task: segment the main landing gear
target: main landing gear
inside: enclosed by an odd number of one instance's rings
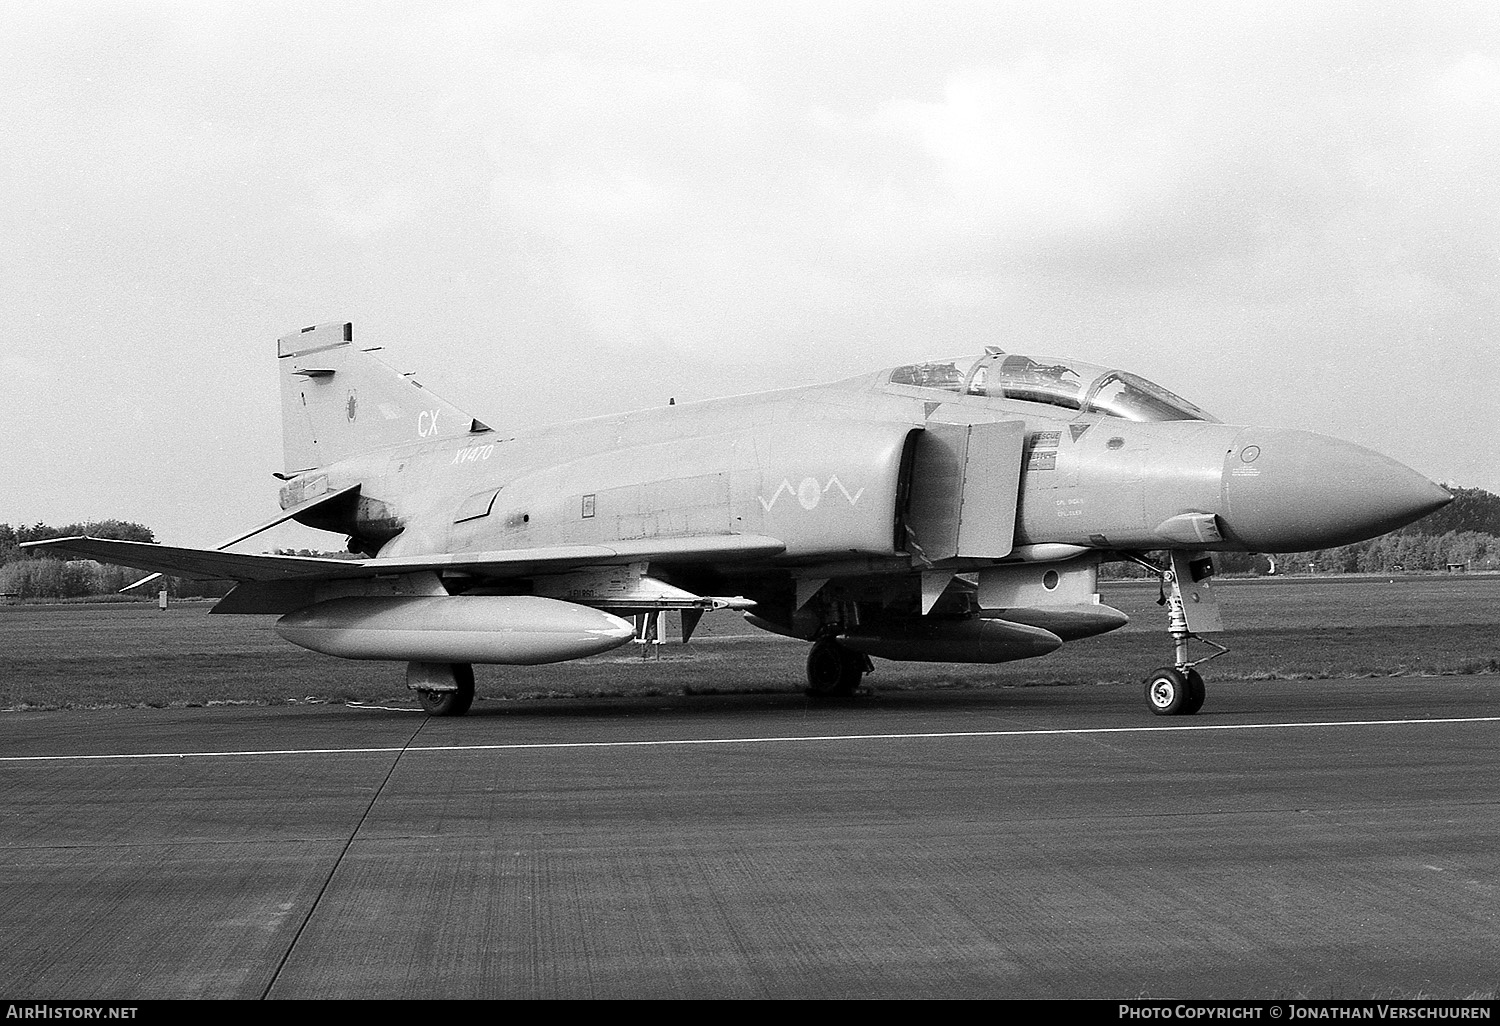
[[[865,674],[874,670],[868,655],[850,650],[833,639],[825,637],[814,643],[809,653],[806,666],[809,694],[816,697],[844,697],[853,694]]]
[[[1131,557],[1160,576],[1162,587],[1160,603],[1167,606],[1169,635],[1173,642],[1175,665],[1156,669],[1146,678],[1144,692],[1147,703],[1152,713],[1159,716],[1196,714],[1204,704],[1206,691],[1203,679],[1195,667],[1227,652],[1227,648],[1197,634],[1190,629],[1187,607],[1184,597],[1181,576],[1187,574],[1189,586],[1200,589],[1193,591],[1193,601],[1212,608],[1198,611],[1211,614],[1209,630],[1218,630],[1218,614],[1207,591],[1207,579],[1212,575],[1212,566],[1205,558],[1194,563],[1175,551],[1169,566],[1160,567],[1139,556]],[[1200,659],[1189,661],[1189,642],[1195,639],[1217,650]]]
[[[411,662],[407,669],[407,685],[415,691],[422,709],[432,716],[460,716],[467,712],[473,702],[475,691],[474,673],[471,664]]]

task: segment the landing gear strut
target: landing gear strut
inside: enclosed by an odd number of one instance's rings
[[[416,691],[419,703],[424,711],[433,716],[461,716],[471,707],[475,692],[474,676],[471,664],[411,662],[407,669],[407,685]]]
[[[1167,606],[1169,635],[1173,642],[1175,665],[1154,670],[1145,680],[1145,697],[1151,712],[1156,715],[1193,715],[1200,710],[1206,698],[1204,681],[1195,667],[1229,651],[1226,647],[1194,633],[1190,628],[1180,575],[1185,573],[1195,578],[1188,584],[1196,584],[1195,566],[1179,553],[1174,553],[1169,567],[1160,567],[1139,556],[1131,555],[1132,559],[1160,576],[1162,588],[1161,603]],[[1198,660],[1189,660],[1189,642],[1194,639],[1212,647],[1215,651]],[[1209,566],[1201,573],[1204,581],[1213,572]],[[1194,601],[1199,601],[1200,593],[1194,592]],[[1217,624],[1207,629],[1218,630]]]
[[[808,656],[806,668],[809,694],[818,697],[841,697],[851,695],[858,687],[865,673],[870,672],[873,668],[867,655],[850,650],[831,638],[824,638],[814,643]]]

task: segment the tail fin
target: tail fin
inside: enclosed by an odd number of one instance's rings
[[[309,327],[278,340],[286,474],[293,475],[375,449],[404,442],[482,432],[491,429],[372,356],[373,350],[359,350],[352,345],[352,323],[333,323]]]

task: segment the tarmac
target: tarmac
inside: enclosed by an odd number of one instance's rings
[[[462,719],[429,719],[414,710],[323,706],[23,712],[0,716],[0,996],[7,999],[310,998],[1494,998],[1500,979],[1500,675],[1209,684],[1209,701],[1198,717],[1152,718],[1138,688],[1112,685],[879,693],[823,704],[795,695],[480,702]]]

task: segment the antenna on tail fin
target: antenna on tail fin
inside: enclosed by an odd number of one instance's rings
[[[389,445],[489,431],[488,426],[424,388],[412,378],[394,370],[373,355],[374,350],[360,350],[352,345],[352,322],[311,325],[278,340],[286,475],[291,476]]]

